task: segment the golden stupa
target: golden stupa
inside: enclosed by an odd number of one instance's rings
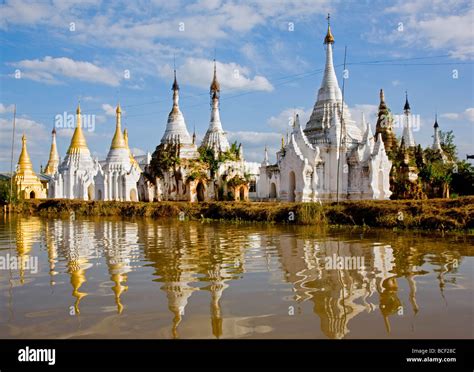
[[[47,191],[36,174],[35,174],[31,160],[27,150],[25,134],[22,137],[22,148],[17,167],[17,170],[14,176],[14,181],[17,188],[18,196],[23,199],[47,198]]]

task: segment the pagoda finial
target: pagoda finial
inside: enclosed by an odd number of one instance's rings
[[[82,129],[82,124],[80,104],[79,102],[76,112],[76,125],[71,141],[69,148],[67,152],[68,154],[72,154],[77,153],[81,151],[89,151],[87,145]]]
[[[112,140],[111,147],[111,149],[126,148],[126,145],[123,136],[121,128],[121,111],[120,104],[118,104],[116,110],[116,128],[114,136]]]
[[[380,103],[384,102],[385,96],[384,98],[384,93],[383,89],[380,89]]]
[[[56,173],[59,164],[60,158],[59,160],[59,155],[57,150],[56,141],[56,131],[55,126],[53,126],[52,135],[52,139],[50,151],[49,159],[44,170],[44,173],[48,175],[52,175]]]
[[[410,110],[410,106],[408,100],[408,96],[407,91],[405,91],[406,95],[406,101],[404,106],[404,110],[405,112],[409,112]]]
[[[176,69],[174,69],[174,81],[172,86],[172,90],[175,91],[179,90],[179,86],[177,82],[177,78]]]
[[[174,81],[172,86],[173,94],[173,107],[175,110],[178,106],[179,102],[179,86],[177,81],[176,72],[176,68],[174,71]]]
[[[211,83],[210,89],[211,97],[214,98],[214,94],[218,99],[218,94],[220,91],[220,85],[217,79],[217,72],[216,63],[216,59],[214,59],[214,66],[213,79]]]
[[[28,154],[26,142],[27,142],[25,134],[23,134],[22,137],[22,148],[19,159],[18,164],[18,169],[17,173],[19,174],[23,174],[26,172],[32,172],[33,167],[31,161],[29,154]]]
[[[327,20],[328,22],[328,26],[327,33],[324,40],[324,44],[334,44],[334,38],[331,31],[330,24],[330,14],[328,13]]]

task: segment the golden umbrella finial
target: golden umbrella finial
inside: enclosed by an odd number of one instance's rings
[[[327,33],[324,40],[324,44],[334,44],[334,38],[331,31],[330,24],[330,14],[328,13],[327,20],[328,22],[328,26]]]

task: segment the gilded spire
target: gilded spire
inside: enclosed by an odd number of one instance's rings
[[[26,137],[23,133],[22,140],[22,148],[18,163],[18,167],[17,174],[23,174],[33,172],[33,168],[31,160],[27,150],[26,141]]]
[[[220,85],[217,79],[216,65],[216,61],[214,58],[214,73],[212,82],[210,88],[210,92],[212,97],[214,97],[214,95],[217,95],[218,97],[218,93],[220,92]]]
[[[49,159],[45,168],[44,173],[48,175],[51,175],[55,174],[58,168],[59,162],[59,157],[56,142],[56,132],[55,127],[53,127],[52,134],[52,141],[50,151]]]
[[[330,14],[328,13],[327,20],[328,22],[328,26],[327,33],[324,40],[324,44],[334,44],[334,38],[331,31],[330,24]]]
[[[76,112],[76,126],[67,154],[72,154],[81,152],[83,150],[88,150],[87,144],[82,130],[82,126],[81,113],[80,105],[79,103]]]
[[[111,149],[127,148],[127,146],[124,139],[121,128],[121,111],[120,104],[118,104],[116,110],[116,127],[114,136],[111,145]]]

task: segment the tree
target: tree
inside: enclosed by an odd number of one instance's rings
[[[444,198],[449,198],[450,194],[450,186],[452,179],[453,173],[453,164],[451,163],[443,162],[441,159],[431,158],[427,163],[421,170],[419,175],[425,183],[425,188],[428,188],[430,192],[428,194],[433,197],[436,196],[440,196]]]
[[[175,179],[176,189],[178,192],[179,188],[179,181],[182,177],[181,173],[179,169],[180,163],[180,142],[165,144],[161,144],[157,146],[155,151],[152,155],[152,158],[150,164],[150,171],[153,178],[158,177],[163,177],[165,172],[172,171]]]
[[[0,205],[10,204],[10,179],[0,179]],[[17,195],[17,191],[15,183],[13,185],[13,190],[12,195],[11,202],[15,203],[18,200]]]
[[[474,195],[474,167],[465,161],[459,161],[457,157],[457,148],[454,142],[454,135],[452,131],[444,132],[440,131],[440,140],[442,149],[445,157],[438,151],[434,150],[430,147],[426,148],[423,153],[426,161],[420,172],[420,176],[424,182],[425,189],[427,190],[431,197],[442,197],[449,198],[451,193],[458,195]]]
[[[459,195],[474,195],[474,167],[470,164],[464,160],[457,162],[453,170],[452,178],[451,187],[453,193]]]
[[[443,132],[444,131],[439,131],[440,142],[444,153],[445,153],[449,160],[455,161],[459,160],[457,158],[457,151],[456,146],[454,142],[454,137],[455,139],[452,129],[451,131]]]

